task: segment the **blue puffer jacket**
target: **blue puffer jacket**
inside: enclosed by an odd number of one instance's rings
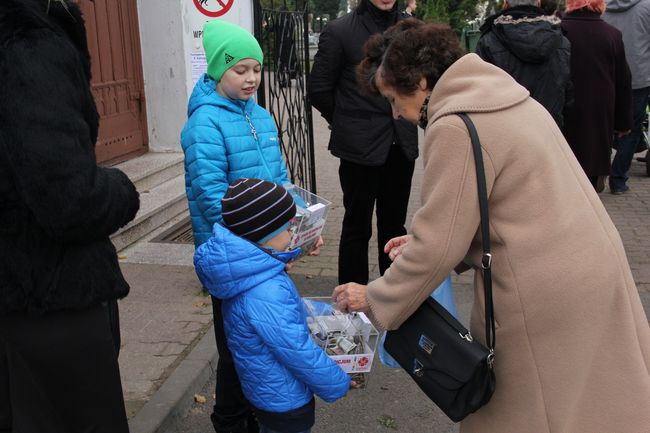
[[[242,386],[243,392],[253,406],[268,412],[284,412],[302,407],[309,402],[314,393],[326,402],[332,402],[344,396],[349,391],[350,377],[337,365],[312,341],[301,299],[293,283],[284,270],[286,263],[294,258],[299,253],[299,249],[289,252],[271,253],[255,244],[237,236],[219,224],[215,224],[213,236],[196,250],[194,262],[199,279],[212,295],[223,300],[222,309],[228,342]]]
[[[257,105],[253,98],[246,101],[224,98],[216,92],[216,82],[204,74],[196,85],[188,103],[188,120],[181,134],[181,143],[185,156],[185,175],[186,191],[192,223],[195,245],[199,246],[210,237],[214,223],[222,222],[221,211],[221,200],[230,184],[235,180],[242,177],[258,178],[284,185],[289,182],[281,152],[275,123],[267,111]]]

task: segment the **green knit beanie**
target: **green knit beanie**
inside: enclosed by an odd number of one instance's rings
[[[203,36],[203,44],[208,65],[208,75],[215,81],[220,81],[225,71],[237,64],[240,60],[248,58],[256,60],[262,65],[263,63],[263,53],[259,44],[253,35],[243,28],[234,24],[220,20],[213,20],[208,22],[204,25]]]

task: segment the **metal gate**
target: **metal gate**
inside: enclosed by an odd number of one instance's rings
[[[312,112],[307,93],[307,83],[310,67],[308,21],[308,1],[295,0],[293,8],[287,7],[287,3],[275,2],[271,0],[255,0],[255,12],[254,21],[256,38],[260,41],[264,54],[262,81],[258,95],[258,102],[270,112],[277,125],[282,151],[285,157],[290,180],[295,184],[316,193],[316,185]]]
[[[141,55],[136,0],[80,0],[79,4],[84,14],[92,69],[92,90],[100,117],[99,135],[96,147],[96,157],[98,162],[125,160],[128,156],[143,153],[147,150],[147,135]]]

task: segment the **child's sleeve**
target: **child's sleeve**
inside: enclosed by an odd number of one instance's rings
[[[282,182],[281,180],[281,185],[289,184],[293,183],[289,180],[288,176],[288,173],[286,167],[286,165],[283,158],[281,158],[280,171]]]
[[[251,318],[251,323],[268,348],[276,358],[280,362],[299,380],[306,384],[314,394],[327,402],[332,402],[344,396],[350,388],[350,377],[314,343],[305,321],[300,298],[292,294],[293,288],[285,286],[272,290],[266,290],[248,298],[246,307]]]
[[[212,225],[218,222],[222,222],[221,200],[225,194],[229,185],[227,173],[228,169],[228,164],[223,136],[219,130],[206,119],[202,121],[196,121],[194,126],[184,132],[181,138],[185,155],[185,163],[187,175],[187,182],[201,215]]]

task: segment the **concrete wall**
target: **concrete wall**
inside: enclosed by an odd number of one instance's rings
[[[150,152],[180,152],[179,135],[186,120],[187,101],[194,85],[192,77],[194,64],[194,76],[201,68],[202,39],[199,33],[205,21],[214,19],[204,15],[195,7],[193,0],[138,0],[138,8],[147,112],[147,118]],[[253,25],[253,0],[233,0],[232,6],[228,12],[216,19],[223,19],[240,25],[252,31]],[[216,0],[209,0],[208,5],[217,5]]]

